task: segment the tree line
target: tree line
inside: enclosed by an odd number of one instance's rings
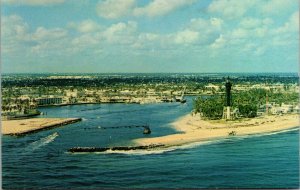
[[[283,103],[295,103],[299,102],[299,97],[298,93],[275,93],[262,89],[252,89],[250,90],[232,94],[232,98],[231,105],[233,109],[237,107],[240,117],[251,118],[256,117],[259,106],[266,105],[267,97],[269,102],[273,102],[280,105]],[[225,95],[213,95],[211,96],[199,96],[194,102],[194,112],[199,113],[205,118],[214,120],[215,119],[221,119],[223,114],[223,110],[225,105]]]

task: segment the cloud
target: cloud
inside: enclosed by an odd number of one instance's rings
[[[223,20],[222,19],[213,17],[213,18],[208,19],[198,18],[193,18],[190,20],[189,27],[195,30],[198,30],[202,32],[205,31],[212,31],[221,30],[224,24]]]
[[[45,41],[58,40],[62,38],[67,36],[68,33],[67,30],[59,28],[47,29],[43,27],[38,27],[35,32],[30,36],[32,36],[32,40],[39,41]]]
[[[80,23],[73,23],[69,24],[69,27],[74,27],[78,32],[71,42],[72,46],[75,46],[72,51],[80,51],[84,48],[95,48],[99,50],[100,46],[108,48],[114,45],[130,45],[134,44],[137,40],[138,33],[137,32],[137,23],[132,21],[124,22],[120,22],[106,26],[102,26],[91,20],[87,20],[89,21],[84,21]],[[87,26],[82,28],[77,28],[80,26]]]
[[[100,41],[97,37],[97,34],[96,36],[94,35],[89,34],[85,34],[74,38],[71,42],[72,46],[73,44],[77,50],[82,48],[85,47],[91,46],[96,44]]]
[[[173,11],[188,5],[190,5],[197,1],[195,0],[155,0],[151,1],[146,5],[141,7],[137,6],[137,1],[135,0],[103,0],[105,1],[100,1],[97,6],[97,11],[98,15],[104,18],[111,19],[115,19],[119,18],[123,16],[146,16],[150,17],[161,16],[165,15]]]
[[[140,34],[138,38],[142,40],[149,41],[154,41],[158,39],[159,35],[158,34],[148,33],[144,33]]]
[[[246,29],[251,28],[249,29],[254,28],[261,25],[261,20],[256,18],[251,18],[247,17],[249,18],[245,18],[240,22],[240,26],[243,28],[248,28]]]
[[[173,14],[174,18],[181,15],[177,10],[196,2],[176,0],[171,1],[154,0],[141,3],[135,0],[107,0],[98,2],[97,12],[99,16],[109,19],[123,18],[119,20],[109,20],[98,19],[77,20],[75,19],[64,27],[54,27],[50,28],[42,24],[32,29],[19,15],[3,16],[2,23],[2,48],[7,56],[9,51],[12,58],[16,54],[12,51],[18,51],[18,55],[28,55],[32,57],[51,57],[66,56],[71,58],[94,57],[90,61],[100,60],[101,55],[116,59],[122,55],[135,56],[155,56],[159,59],[172,56],[176,57],[190,55],[197,57],[213,55],[219,59],[223,55],[233,57],[245,59],[249,57],[261,58],[273,52],[278,52],[283,49],[293,49],[297,43],[297,35],[299,23],[299,12],[290,10],[282,15],[258,14],[262,7],[259,8],[257,0],[246,1],[232,0],[224,0],[212,1],[207,12],[196,13],[197,7],[191,8],[195,12],[180,19],[178,25],[162,29],[152,26],[157,26],[164,18],[158,22],[157,19],[146,19],[141,22],[140,18],[134,18],[139,16],[152,17]],[[271,1],[264,1],[259,5],[264,5]],[[250,9],[258,11],[248,11],[248,4]],[[169,22],[163,27],[168,27]],[[285,52],[279,55],[285,56]],[[236,10],[232,10],[235,6]]]
[[[234,29],[231,34],[231,36],[233,39],[248,38],[250,35],[249,36],[250,30],[248,30],[241,28],[236,28],[238,29]]]
[[[274,32],[278,34],[290,32],[297,32],[298,34],[299,28],[299,11],[298,11],[294,13],[289,17],[289,19],[285,24],[274,31]]]
[[[215,0],[210,4],[208,8],[208,12],[213,13],[215,13],[223,16],[226,18],[232,19],[234,18],[238,18],[244,15],[250,7],[251,8],[256,2],[256,0]]]
[[[290,13],[293,10],[298,10],[298,0],[266,0],[262,1],[258,0],[214,0],[208,7],[207,9],[209,13],[218,15],[219,16],[221,15],[225,20],[236,19],[240,19],[243,17],[248,16],[260,18],[262,17],[278,16],[283,17]]]
[[[28,24],[24,22],[23,18],[17,15],[9,15],[11,16],[6,16],[2,17],[1,23],[1,27],[2,33],[1,31],[2,40],[9,40],[12,38],[20,40],[23,40],[28,37],[27,34],[29,28]]]
[[[37,57],[49,57],[54,56],[66,54],[65,53],[70,44],[69,42],[68,35],[68,31],[64,29],[60,28],[53,28],[49,29],[42,27],[38,27],[33,33],[29,33],[30,37],[31,36],[30,40],[30,44],[31,44],[28,48],[28,50],[32,53],[37,54]]]
[[[65,2],[65,0],[2,0],[2,3],[10,5],[20,5],[37,6],[46,6],[50,5],[61,4]]]
[[[298,11],[294,13],[293,13],[285,23],[281,26],[270,31],[273,37],[272,44],[272,45],[277,46],[286,46],[294,44],[300,44],[298,43],[299,37],[299,11]]]
[[[42,53],[39,56],[43,54],[49,54],[52,52],[64,52],[62,51],[57,51],[66,48],[64,47],[68,45],[65,40],[68,38],[68,31],[64,29],[60,28],[55,28],[47,29],[43,27],[39,27],[31,33],[29,25],[23,20],[23,18],[17,15],[12,15],[8,16],[4,16],[1,23],[2,29],[1,37],[2,41],[1,44],[2,52],[14,55],[17,54],[30,54],[30,52]]]
[[[213,42],[215,43],[213,43],[209,46],[213,49],[217,49],[221,48],[225,46],[227,41],[225,39],[223,35],[220,35],[219,38],[218,38]]]
[[[269,1],[265,1],[260,8],[262,13],[265,14],[280,14],[284,11],[286,11],[293,7],[297,6],[297,1],[295,0],[267,0]]]
[[[99,2],[96,9],[99,16],[109,19],[115,19],[126,15],[130,13],[130,11],[135,5],[136,1],[134,0],[105,0]]]
[[[243,19],[242,19],[239,25],[241,28],[248,29],[253,29],[261,27],[269,27],[274,23],[273,19],[269,18],[265,18],[263,19],[257,18],[247,17]]]
[[[11,15],[9,16],[3,16],[1,20],[1,51],[4,53],[11,53],[19,51],[22,49],[23,45],[26,41],[30,41],[30,36],[28,32],[29,30],[29,25],[25,22],[24,22],[23,18],[17,15]]]
[[[196,31],[199,33],[199,43],[203,44],[201,45],[208,44],[209,44],[219,37],[222,32],[224,28],[224,23],[222,19],[213,17],[209,19],[197,18],[192,18],[187,26],[187,28],[191,30]]]
[[[156,43],[161,40],[161,35],[156,34],[152,33],[142,33],[140,34],[139,34],[136,40],[132,45],[133,48],[138,49],[144,49],[151,48],[148,46],[154,47],[158,45]]]
[[[72,22],[67,25],[69,26],[67,27],[72,28],[76,30],[81,33],[87,33],[94,32],[103,28],[104,27],[100,25],[94,21],[90,19],[86,20],[85,20],[79,23]]]
[[[279,49],[282,48],[293,47],[297,43],[299,28],[299,11],[296,11],[286,19],[284,17],[280,19],[286,20],[284,23],[278,26],[278,23],[274,24],[276,16],[264,18],[250,17],[246,17],[237,22],[237,20],[226,20],[226,26],[222,32],[221,36],[212,43],[211,42],[210,47],[213,51],[214,49],[213,53],[221,52],[225,52],[228,50],[232,50],[239,54],[243,56],[250,55],[257,57],[265,56],[271,52],[280,51]],[[207,23],[202,25],[203,29]],[[201,22],[201,23],[205,23],[205,20]],[[226,46],[226,49],[222,48]]]
[[[183,48],[177,44],[184,45],[184,47],[190,46],[191,47],[196,45],[200,47],[206,45],[208,45],[216,40],[220,35],[220,33],[224,24],[222,19],[213,17],[209,19],[197,18],[192,18],[186,26],[179,30],[171,33],[162,34],[158,33],[157,34],[153,33],[140,33],[138,39],[134,45],[135,48],[140,48],[142,49],[149,46],[163,49],[168,51],[174,48],[178,50]]]
[[[199,33],[195,31],[192,31],[188,29],[183,31],[178,32],[175,36],[175,43],[180,44],[188,44],[197,42],[197,41],[199,38]]]
[[[114,24],[109,27],[102,33],[103,37],[103,39],[110,43],[117,44],[127,44],[131,43],[135,40],[135,36],[134,35],[137,29],[137,23],[132,21],[128,21],[127,23],[121,22]]]
[[[144,7],[139,7],[135,8],[133,14],[137,16],[144,15],[151,17],[157,16],[161,16],[169,13],[179,8],[189,5],[193,4],[196,1],[194,0],[171,0],[173,1],[165,0],[154,0]]]

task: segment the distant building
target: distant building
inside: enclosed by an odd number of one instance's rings
[[[127,90],[120,91],[120,94],[125,95],[129,95],[133,94],[133,92],[128,90]]]
[[[147,93],[148,96],[152,96],[156,95],[156,93],[155,89],[149,89]]]
[[[275,115],[282,114],[283,112],[282,108],[278,106],[275,106],[271,108],[270,111],[271,113]]]
[[[30,97],[27,95],[20,95],[22,96],[18,97],[18,99],[23,100],[30,100]]]
[[[67,97],[77,97],[78,96],[78,92],[77,89],[73,89],[75,90],[65,90],[65,93]]]
[[[251,88],[247,85],[235,85],[234,88],[235,91],[246,91],[250,89]]]
[[[291,113],[293,110],[293,105],[287,104],[282,104],[281,109],[282,107],[282,112],[285,113]]]
[[[205,89],[211,91],[218,91],[220,88],[221,87],[216,85],[210,84],[209,84],[205,86]]]
[[[274,111],[276,112],[274,108],[275,108],[276,104],[274,103],[266,103],[268,104],[260,105],[257,110],[257,115],[259,116],[264,115],[269,113],[273,113]]]
[[[37,105],[50,105],[61,104],[62,102],[62,98],[60,97],[48,97],[44,98],[38,98],[36,99],[37,103]]]
[[[271,111],[272,114],[283,114],[292,113],[294,110],[293,105],[285,104],[280,105],[282,106],[277,105],[273,106],[270,111]],[[296,107],[295,107],[296,109],[298,108]]]
[[[293,112],[296,113],[300,113],[300,109],[299,105],[297,105],[293,108]]]

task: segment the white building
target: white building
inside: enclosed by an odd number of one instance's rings
[[[78,92],[77,89],[73,89],[75,90],[65,90],[65,93],[67,97],[77,97],[78,96]]]
[[[210,84],[209,84],[205,86],[205,89],[207,90],[214,91],[212,90],[218,91],[220,88],[221,87],[216,85]]]
[[[282,104],[281,109],[282,107],[282,112],[285,113],[291,113],[293,110],[293,105],[287,104]]]

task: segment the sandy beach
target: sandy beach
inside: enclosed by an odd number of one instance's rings
[[[247,135],[280,131],[299,126],[299,114],[277,115],[264,116],[251,119],[244,119],[236,121],[210,120],[202,120],[199,115],[193,115],[189,114],[172,123],[172,126],[178,131],[183,133],[169,135],[160,137],[148,138],[142,138],[134,140],[134,144],[135,143],[139,145],[160,144],[164,144],[166,146],[174,146],[197,142],[214,139],[215,138],[223,138],[228,137],[230,132],[234,131],[235,135]]]
[[[39,131],[55,127],[61,126],[80,121],[82,119],[78,118],[32,118],[30,119],[14,120],[10,120],[2,121],[2,134],[5,135],[22,135]]]

